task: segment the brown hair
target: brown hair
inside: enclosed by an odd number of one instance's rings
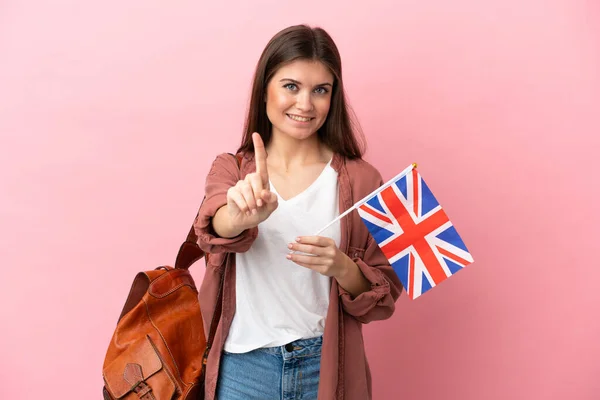
[[[318,132],[319,139],[333,151],[351,159],[361,158],[364,153],[365,141],[359,125],[354,117],[353,113],[346,100],[343,86],[341,58],[338,49],[329,34],[321,28],[311,28],[306,25],[297,25],[286,28],[275,35],[266,46],[258,62],[254,76],[249,106],[241,145],[238,151],[253,151],[252,132],[259,132],[266,146],[271,138],[272,125],[268,118],[266,111],[265,96],[267,85],[277,70],[286,64],[302,59],[321,62],[330,70],[334,77],[330,109],[325,122]],[[361,143],[357,142],[360,137]]]

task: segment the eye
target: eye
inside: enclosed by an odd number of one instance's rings
[[[319,94],[324,94],[328,93],[329,90],[324,87],[318,87],[320,88],[316,88],[315,91],[316,92]]]
[[[292,83],[287,83],[289,84],[285,84],[283,87],[290,90],[296,90],[297,88],[296,84]]]

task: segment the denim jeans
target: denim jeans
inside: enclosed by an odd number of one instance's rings
[[[316,400],[318,391],[322,337],[309,339],[298,340],[284,346],[258,349],[247,353],[236,354],[224,352],[221,360],[216,400]]]

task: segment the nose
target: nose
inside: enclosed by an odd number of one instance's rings
[[[296,107],[301,111],[306,112],[311,111],[313,107],[312,102],[311,93],[307,91],[303,91],[297,95]]]

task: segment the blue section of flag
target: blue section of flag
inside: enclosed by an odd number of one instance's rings
[[[421,183],[422,187],[421,186],[422,204],[421,202],[422,210],[422,215],[424,215],[438,206],[439,204],[430,190],[423,179],[421,179]]]
[[[380,243],[387,239],[393,235],[393,232],[391,232],[385,229],[375,225],[368,221],[363,219],[363,221],[367,227],[373,237],[377,243]]]
[[[454,226],[450,226],[450,227],[437,235],[438,238],[455,246],[456,247],[468,252],[468,251],[464,243],[460,237]]]
[[[462,266],[456,263],[445,257],[444,256],[444,260],[449,269],[452,275],[453,274],[457,272],[463,268]]]
[[[396,186],[400,191],[406,200],[407,196],[407,180],[406,176],[405,176],[401,178],[394,183]]]
[[[385,209],[383,208],[379,200],[378,196],[376,196],[366,202],[368,204],[379,211],[384,214],[386,213]]]
[[[432,287],[427,277],[423,271],[422,274],[422,280],[421,289],[421,293],[425,293],[427,291]]]
[[[406,287],[408,280],[409,264],[410,258],[410,254],[408,254],[403,257],[399,259],[392,264],[392,268],[404,286]]]

